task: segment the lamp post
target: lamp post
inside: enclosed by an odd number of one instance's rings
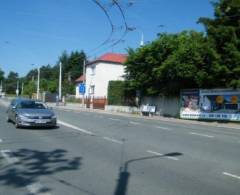
[[[39,99],[40,89],[40,68],[37,68],[37,75],[38,73],[37,78],[37,101]],[[32,78],[33,82],[34,80],[34,75]],[[31,64],[33,66],[36,64]]]
[[[24,83],[22,82],[22,83],[21,95],[23,95],[24,91]]]
[[[59,89],[58,100],[61,101],[62,97],[62,64],[60,61],[59,66]]]
[[[39,100],[40,88],[40,68],[38,68],[38,74],[37,87],[37,100]]]
[[[19,96],[19,81],[17,81],[17,87],[16,92],[16,96]]]
[[[2,81],[1,79],[0,91],[0,95],[2,93],[3,89],[2,85]]]

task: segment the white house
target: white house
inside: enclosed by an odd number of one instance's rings
[[[99,97],[107,97],[108,83],[113,80],[123,80],[124,71],[124,67],[123,64],[126,60],[127,56],[123,54],[111,53],[106,53],[100,57],[86,64],[86,91],[85,96],[98,98]],[[77,85],[76,88],[76,97],[80,98],[81,96],[78,91],[80,90],[78,89],[79,85]],[[83,77],[79,77],[78,82],[76,83],[81,83],[83,79]]]

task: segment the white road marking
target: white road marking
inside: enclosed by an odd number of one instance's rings
[[[123,142],[109,137],[103,137],[103,139],[104,139],[111,142],[119,144],[123,144]]]
[[[229,173],[225,172],[222,173],[222,174],[233,178],[238,179],[240,180],[240,176]]]
[[[122,121],[120,119],[112,118],[107,118],[110,120],[117,121]]]
[[[191,132],[188,134],[195,135],[204,137],[213,138],[214,138],[214,136],[205,134],[201,134],[193,132]]]
[[[240,130],[240,128],[238,127],[227,127],[224,125],[216,125],[216,127],[224,128],[235,129]]]
[[[26,186],[26,187],[31,194],[38,195],[51,195],[51,193],[47,192],[42,192],[40,191],[45,189],[44,188],[40,183],[37,182],[32,184]]]
[[[149,150],[147,152],[151,154],[158,155],[156,156],[160,156],[173,160],[180,160],[178,158],[169,156],[166,156],[163,154]]]
[[[156,128],[164,130],[170,131],[172,130],[166,127],[159,126],[155,126],[155,128]]]
[[[19,162],[19,159],[15,157],[11,156],[11,151],[9,150],[1,150],[0,152],[2,156],[6,159],[8,163],[13,164]]]
[[[83,133],[90,135],[94,135],[94,133],[90,131],[83,129],[82,129],[78,127],[65,122],[60,120],[58,120],[58,124],[60,124],[73,129],[76,130],[77,130]]]
[[[0,143],[3,142],[2,138],[1,140],[0,138]]]
[[[132,121],[131,121],[128,123],[135,125],[140,125],[140,123]]]

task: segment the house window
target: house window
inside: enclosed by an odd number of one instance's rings
[[[95,89],[95,85],[91,85],[89,89],[89,94],[94,94]]]
[[[95,75],[96,67],[94,64],[92,67],[91,65],[91,75]]]

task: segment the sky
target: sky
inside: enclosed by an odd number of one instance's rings
[[[17,72],[21,76],[25,76],[31,69],[43,66],[48,64],[55,65],[63,51],[71,52],[76,50],[85,52],[90,60],[99,56],[107,52],[127,53],[127,48],[138,48],[143,33],[145,43],[151,41],[157,38],[157,33],[165,32],[168,33],[177,33],[186,30],[204,31],[204,27],[196,22],[201,17],[213,17],[213,8],[209,0],[115,0],[118,4],[113,5],[111,0],[0,0],[0,67],[5,73],[5,77],[11,71]],[[126,27],[129,30],[125,31]]]

